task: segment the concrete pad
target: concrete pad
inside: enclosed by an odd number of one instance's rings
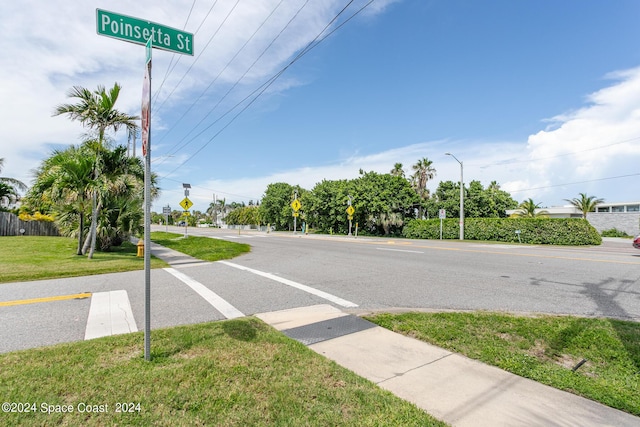
[[[422,408],[437,418],[456,426],[582,426],[640,426],[640,419],[631,415],[592,401],[495,368],[453,353],[452,355],[408,373],[378,384],[384,388]]]
[[[310,348],[341,365],[370,380],[377,383],[406,374],[423,366],[437,361],[452,354],[448,351],[395,333],[380,327],[375,327],[364,331],[311,345]]]
[[[278,330],[285,330],[322,321],[349,315],[328,304],[321,304],[312,306],[283,310],[272,312],[255,314],[255,316]]]
[[[85,334],[85,340],[119,334],[134,332],[138,330],[136,324],[131,308],[127,292],[123,290],[101,292],[92,294],[90,307]]]

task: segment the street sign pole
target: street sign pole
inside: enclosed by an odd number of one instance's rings
[[[182,54],[193,55],[193,34],[188,33],[149,21],[101,10],[96,8],[96,18],[97,34],[145,46],[145,77],[143,86],[141,123],[142,127],[142,146],[144,161],[144,248],[145,290],[145,319],[144,356],[146,360],[150,360],[150,257],[151,193],[151,150],[150,146],[151,138],[151,58],[152,47]]]
[[[151,244],[150,236],[151,210],[151,193],[150,189],[151,181],[151,172],[150,168],[151,160],[151,97],[152,39],[149,38],[146,45],[145,52],[146,61],[145,68],[145,77],[143,86],[142,113],[142,143],[145,166],[144,175],[144,198],[145,202],[144,217],[144,245],[145,249],[144,254],[145,280],[145,306],[144,355],[146,361],[150,360],[150,319],[151,315],[150,310],[150,266]]]

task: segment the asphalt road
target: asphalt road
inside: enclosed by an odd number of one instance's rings
[[[491,310],[598,316],[640,321],[640,251],[632,248],[630,242],[606,241],[602,246],[585,248],[507,245],[452,241],[432,241],[334,236],[320,236],[189,228],[189,235],[200,235],[247,243],[253,247],[250,253],[226,262],[196,264],[178,268],[193,286],[165,269],[152,270],[151,279],[151,327],[155,328],[225,319],[229,313],[213,305],[195,290],[198,286],[211,292],[245,315],[330,302],[346,311],[355,312],[404,309],[427,310]],[[144,327],[144,273],[140,271],[65,279],[20,283],[0,284],[0,301],[22,301],[34,298],[68,296],[68,299],[0,307],[0,352],[4,352],[84,339],[92,297],[75,296],[79,294],[126,290],[138,330]]]

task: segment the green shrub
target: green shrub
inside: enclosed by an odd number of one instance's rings
[[[624,231],[619,230],[615,228],[611,228],[613,229],[603,230],[601,233],[602,237],[633,237],[629,235]]]
[[[506,242],[519,242],[518,235],[515,230],[520,230],[520,239],[521,243],[540,244],[569,245],[598,245],[602,243],[602,238],[595,229],[585,219],[577,218],[467,218],[465,222],[465,240],[476,240]],[[413,220],[406,224],[403,230],[403,235],[408,238],[431,239],[440,239],[440,219],[434,219],[430,220]],[[452,218],[443,220],[443,239],[455,239],[459,237],[459,228],[458,219]]]

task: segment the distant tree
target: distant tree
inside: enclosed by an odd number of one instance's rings
[[[604,199],[598,198],[594,196],[589,196],[585,193],[579,193],[580,198],[568,199],[563,199],[570,203],[582,212],[584,220],[587,216],[587,213],[595,211],[596,206],[604,202]]]
[[[544,217],[548,216],[548,212],[545,210],[541,210],[537,212],[535,211],[540,208],[539,203],[537,204],[530,198],[519,204],[517,209],[516,216],[525,217]]]
[[[518,207],[518,202],[512,198],[508,192],[501,190],[499,185],[496,181],[492,181],[489,186],[485,189],[479,181],[470,181],[468,189],[465,185],[464,197],[465,197],[464,203],[465,217],[469,218],[480,217],[506,217],[506,210]],[[447,217],[459,217],[460,193],[460,182],[444,181],[439,184],[432,197],[427,202],[428,210],[430,217],[436,217],[439,209],[445,209]]]
[[[433,162],[425,157],[412,166],[414,173],[411,177],[411,184],[418,195],[422,202],[426,201],[429,197],[429,191],[427,188],[428,181],[434,178],[436,174],[436,170],[432,166]],[[423,208],[421,203],[419,217],[423,217]]]
[[[19,190],[25,191],[28,187],[22,182],[14,178],[6,177],[0,177],[0,204],[8,204],[16,201],[20,199]],[[0,171],[1,173],[4,165],[4,158],[0,158]]]
[[[258,225],[261,223],[259,209],[256,205],[251,205],[249,206],[241,207],[234,210],[229,213],[225,218],[225,222],[230,225]]]
[[[392,176],[396,176],[404,178],[405,176],[405,172],[404,172],[402,163],[395,163],[394,167],[390,172],[390,173]]]
[[[301,199],[302,207],[301,213],[305,212],[306,206],[304,199],[306,191],[300,187],[281,182],[269,184],[262,199],[260,206],[260,217],[263,223],[267,223],[274,226],[279,230],[287,230],[293,228],[293,220],[291,204],[293,200],[295,191],[297,191],[298,199]]]

